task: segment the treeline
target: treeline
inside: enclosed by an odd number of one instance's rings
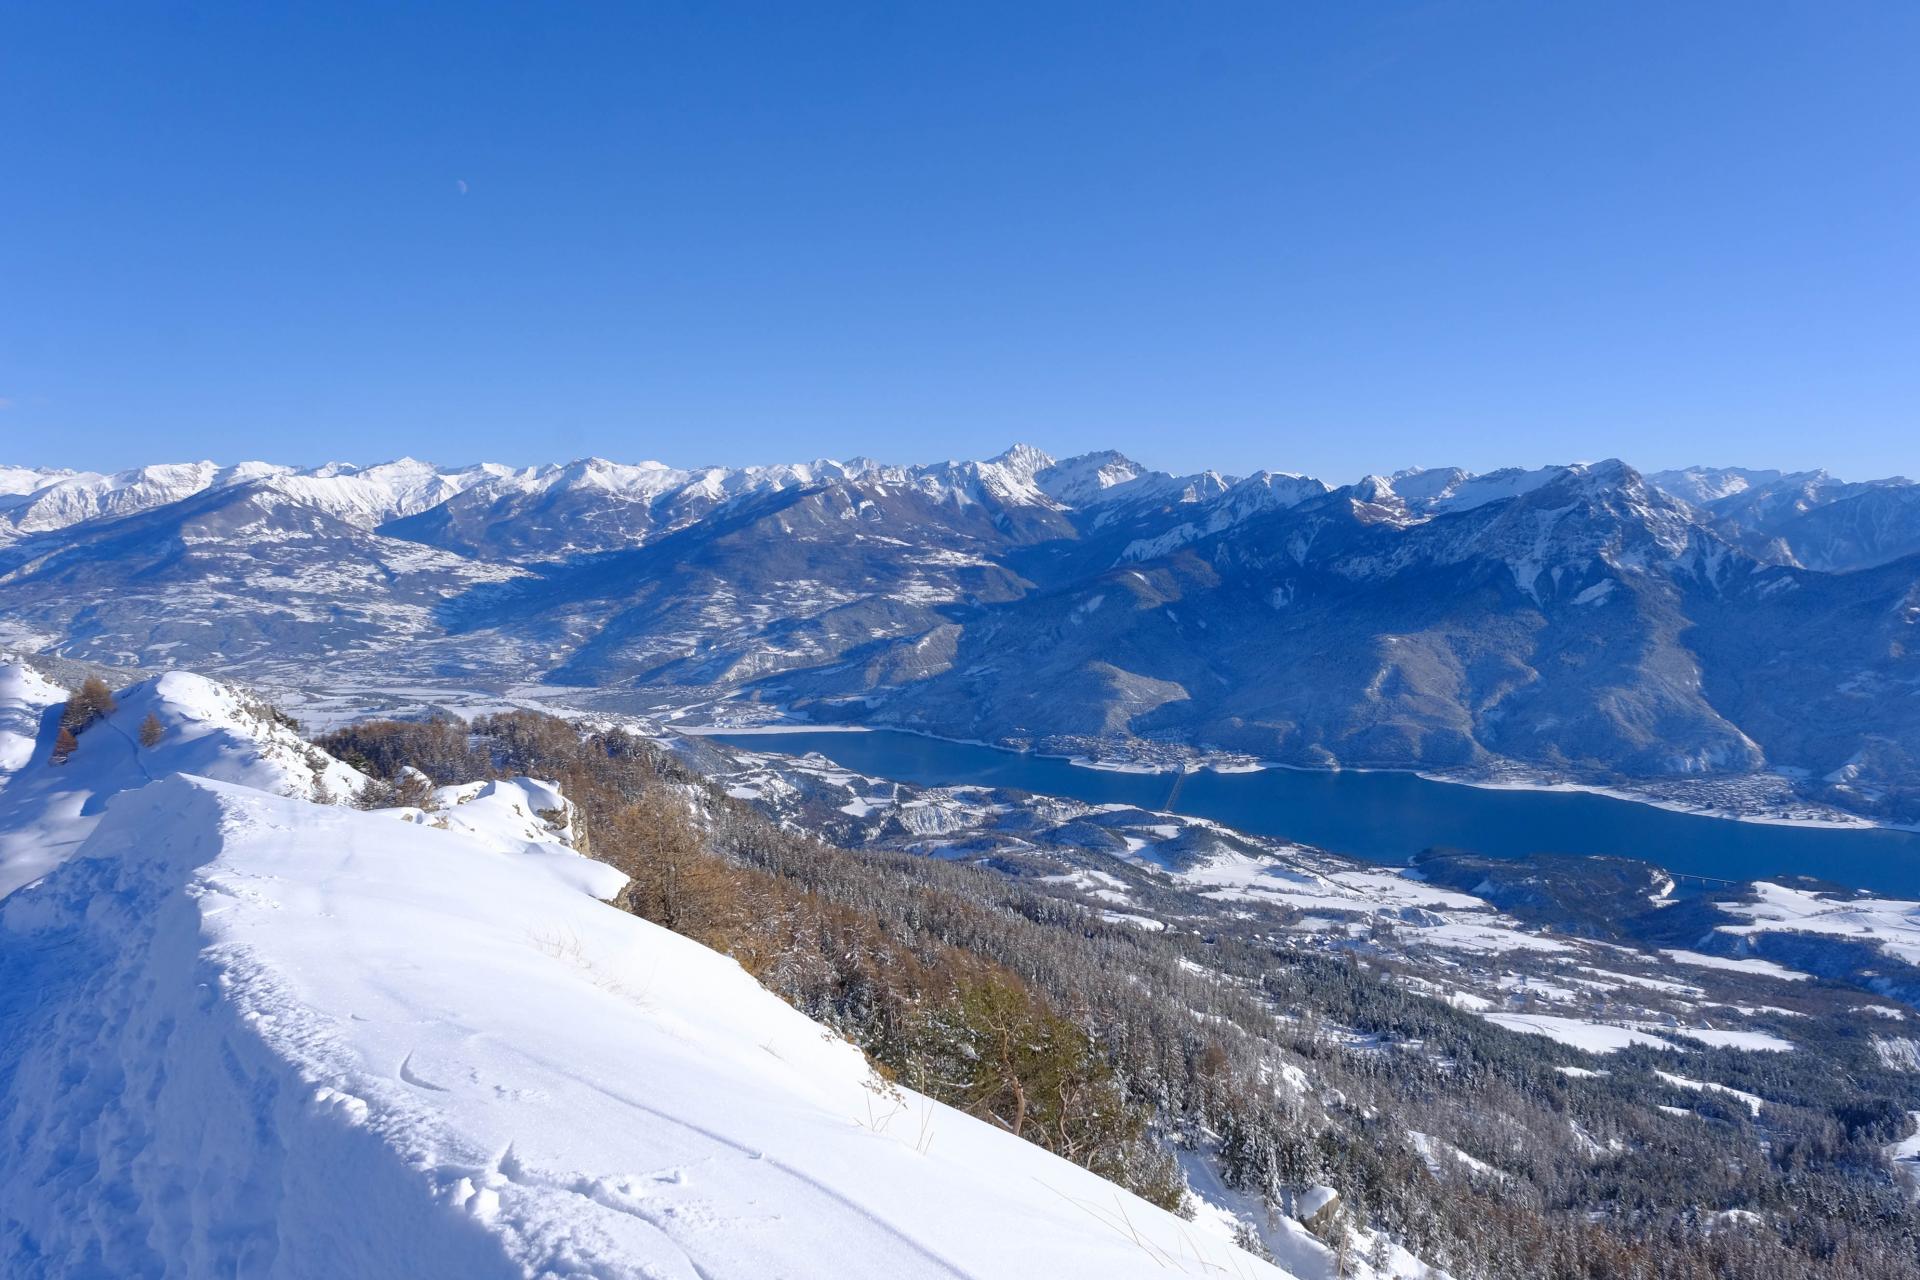
[[[555,780],[579,807],[591,852],[632,877],[624,907],[726,952],[798,1008],[847,1035],[892,1077],[1059,1152],[1165,1205],[1179,1202],[1181,1184],[1167,1145],[1209,1148],[1230,1184],[1280,1205],[1314,1182],[1336,1187],[1347,1219],[1371,1226],[1462,1280],[1852,1277],[1864,1280],[1920,1280],[1920,1242],[1905,1194],[1887,1180],[1875,1146],[1897,1121],[1883,1106],[1844,1116],[1879,1087],[1873,1079],[1812,1080],[1809,1067],[1775,1063],[1798,1106],[1768,1110],[1766,1143],[1735,1100],[1695,1094],[1686,1101],[1705,1117],[1677,1121],[1652,1110],[1625,1054],[1617,1078],[1571,1081],[1552,1070],[1575,1056],[1546,1040],[1507,1033],[1406,987],[1356,960],[1225,933],[1160,935],[1102,922],[1078,906],[976,866],[882,851],[840,849],[778,826],[645,741],[619,731],[583,735],[556,718],[516,711],[473,721],[366,722],[321,738],[318,744],[377,779],[369,804],[448,783],[525,773]],[[1433,1173],[1406,1136],[1417,1129],[1502,1169],[1504,1177]],[[1715,1215],[1732,1208],[1761,1215],[1748,1224]],[[1303,1066],[1311,1088],[1286,1083]]]

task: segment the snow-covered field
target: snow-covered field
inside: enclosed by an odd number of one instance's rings
[[[1764,1099],[1752,1093],[1716,1083],[1698,1081],[1665,1072],[1655,1071],[1656,1076],[1674,1086],[1691,1090],[1717,1093],[1734,1098],[1744,1104],[1754,1117],[1758,1117],[1766,1103]]]
[[[1656,1048],[1673,1048],[1672,1042],[1640,1029],[1592,1022],[1567,1017],[1541,1014],[1487,1013],[1488,1020],[1514,1031],[1547,1037],[1561,1043],[1593,1053],[1612,1053],[1636,1044]]]
[[[1809,890],[1768,883],[1756,884],[1757,902],[1729,907],[1732,912],[1747,917],[1750,924],[1721,927],[1721,932],[1751,938],[1771,931],[1824,935],[1869,942],[1886,953],[1912,964],[1920,964],[1920,902],[1863,895],[1856,897],[1835,897]]]
[[[1681,965],[1740,973],[1756,974],[1788,981],[1806,980],[1808,975],[1756,957],[1729,957],[1671,948],[1662,950],[1661,954]],[[1775,886],[1758,886],[1763,892]],[[1742,910],[1737,905],[1732,910]]]

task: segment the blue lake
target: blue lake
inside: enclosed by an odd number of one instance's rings
[[[1175,775],[1098,771],[1044,757],[887,731],[861,733],[797,731],[777,734],[725,735],[720,739],[747,749],[797,754],[816,752],[856,772],[923,785],[981,785],[1173,811],[1378,862],[1403,863],[1426,847],[1448,846],[1513,860],[1537,853],[1608,854],[1642,859],[1678,872],[1737,881],[1799,873],[1888,894],[1920,897],[1920,833],[1890,830],[1793,827],[1711,818],[1585,793],[1483,789],[1388,772],[1267,770],[1253,773],[1194,772],[1174,791]]]

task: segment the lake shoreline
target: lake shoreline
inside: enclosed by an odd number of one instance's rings
[[[1485,778],[1412,767],[1342,765],[1312,766],[1259,758],[1220,756],[1215,764],[1206,755],[1177,769],[1096,758],[1082,753],[1049,752],[974,739],[958,738],[902,726],[785,721],[738,727],[668,724],[671,731],[697,737],[783,736],[798,733],[898,733],[956,745],[980,747],[1015,756],[1062,761],[1088,771],[1164,777],[1209,772],[1225,775],[1281,770],[1313,775],[1352,774],[1406,775],[1432,782],[1493,791],[1593,795],[1687,816],[1763,826],[1820,830],[1920,833],[1920,824],[1902,824],[1873,819],[1825,806],[1835,817],[1785,817],[1726,806],[1699,806],[1621,784],[1591,783],[1517,771],[1511,777]]]
[[[1552,855],[1625,858],[1660,868],[1672,874],[1741,883],[1810,877],[1874,894],[1903,898],[1920,897],[1920,838],[1912,831],[1864,825],[1737,821],[1685,807],[1606,794],[1606,788],[1576,786],[1460,785],[1413,770],[1266,768],[1157,770],[1093,768],[1071,755],[1009,748],[890,728],[836,726],[832,731],[763,725],[757,733],[737,736],[719,726],[688,737],[713,737],[747,753],[822,757],[839,769],[871,779],[951,791],[964,804],[967,793],[1006,790],[1189,818],[1386,867],[1403,868],[1430,850],[1453,850],[1506,860]]]

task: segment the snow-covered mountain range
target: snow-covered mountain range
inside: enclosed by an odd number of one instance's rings
[[[990,460],[893,467],[863,459],[735,469],[583,461],[547,467],[164,465],[110,475],[0,468],[0,639],[33,651],[122,665],[198,667],[280,687],[394,681],[478,687],[570,685],[641,708],[773,705],[813,721],[856,721],[1023,744],[1156,744],[1242,752],[1294,764],[1407,766],[1619,781],[1784,769],[1809,797],[1880,817],[1920,818],[1920,486],[1900,479],[1848,484],[1822,474],[1699,468],[1644,476],[1620,461],[1485,473],[1417,469],[1337,487],[1297,475],[1160,474],[1110,451],[1062,460],[1019,446]]]

